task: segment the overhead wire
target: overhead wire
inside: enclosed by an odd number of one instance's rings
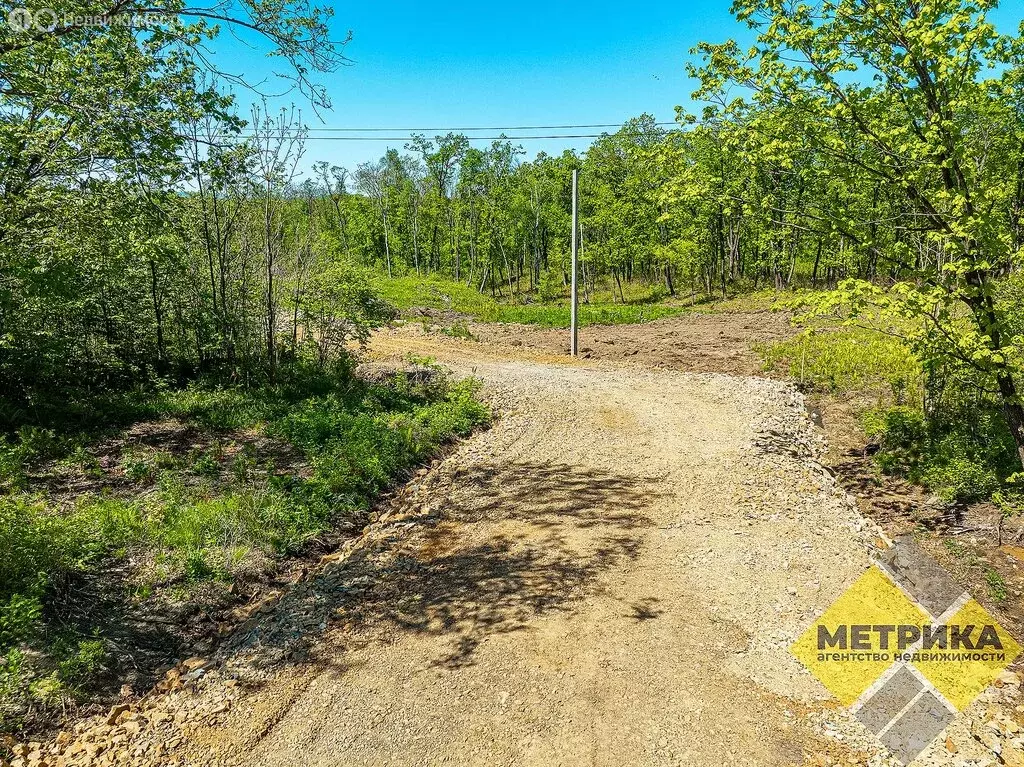
[[[555,139],[574,139],[597,138],[605,134],[571,134],[549,135],[503,135],[493,136],[468,136],[469,140],[508,140]],[[337,141],[414,141],[414,136],[387,136],[383,137],[369,136],[316,136],[304,135],[305,140]],[[238,134],[238,138],[259,138],[268,134]],[[301,131],[291,134],[269,134],[271,138],[285,135],[299,135]],[[236,136],[232,134],[223,136],[228,138]]]
[[[240,134],[221,134],[220,138],[250,138],[292,136],[302,135],[307,140],[330,141],[414,141],[417,133],[432,133],[436,134],[478,132],[482,131],[499,132],[499,135],[477,136],[466,136],[471,140],[517,140],[592,139],[602,137],[603,133],[592,133],[507,135],[503,131],[546,130],[573,130],[623,127],[623,123],[605,123],[601,124],[579,124],[520,126],[392,128],[369,127],[365,128],[332,127],[304,128],[283,132],[278,129],[265,132],[248,131]],[[373,136],[367,135],[310,135],[314,133],[410,133],[406,135]],[[678,125],[675,121],[653,123],[658,127]]]
[[[307,128],[311,131],[328,132],[357,132],[361,133],[380,132],[468,132],[491,131],[528,130],[550,130],[589,129],[615,127],[622,127],[623,123],[604,123],[602,124],[582,124],[538,125],[496,126],[482,127],[431,127],[409,128],[393,127],[389,128],[373,127],[360,128],[354,127],[321,127]],[[654,123],[660,126],[677,124],[673,121]]]

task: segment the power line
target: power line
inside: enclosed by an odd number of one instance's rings
[[[598,138],[606,134],[563,134],[559,135],[518,135],[476,136],[466,137],[472,140],[503,140],[564,139],[577,139]],[[304,136],[304,140],[317,141],[402,141],[407,142],[412,141],[414,137],[408,136]],[[221,138],[241,138],[246,139],[268,137],[267,134],[258,135],[252,134],[243,134],[241,135],[225,135]],[[279,138],[283,134],[270,134],[269,138]],[[298,137],[298,133],[284,135],[293,135]]]
[[[362,128],[346,127],[305,127],[300,130],[273,130],[257,133],[250,129],[247,133],[233,134],[220,134],[216,138],[228,139],[233,138],[249,139],[254,138],[273,138],[303,135],[306,140],[335,141],[365,141],[410,142],[416,139],[415,135],[370,136],[366,135],[347,136],[327,135],[310,135],[314,133],[409,133],[433,133],[500,132],[500,135],[482,136],[466,136],[471,140],[533,140],[588,139],[598,138],[605,134],[514,135],[506,135],[504,131],[568,130],[607,128],[623,128],[623,123],[534,125],[477,127],[449,127],[395,128],[371,127]],[[676,121],[652,123],[655,127],[676,126]]]
[[[309,132],[353,132],[357,133],[390,132],[410,133],[419,132],[469,132],[492,131],[529,130],[551,130],[590,129],[616,127],[622,127],[623,123],[608,123],[604,124],[576,124],[554,125],[536,125],[477,127],[460,127],[390,128],[371,127],[367,128],[341,127],[330,127],[308,128]],[[658,126],[675,125],[674,121],[653,123]]]

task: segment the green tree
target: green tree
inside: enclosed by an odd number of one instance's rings
[[[744,54],[735,43],[699,46],[704,58],[699,95],[718,103],[709,113],[728,118],[765,137],[765,149],[787,155],[802,148],[817,154],[816,172],[836,180],[867,179],[886,197],[897,197],[904,203],[893,225],[915,236],[896,244],[868,243],[871,248],[887,247],[891,260],[911,266],[909,278],[885,290],[863,279],[844,282],[841,297],[856,312],[872,304],[905,318],[920,329],[912,338],[927,358],[955,360],[975,370],[997,388],[1005,416],[1024,463],[1024,413],[1019,394],[1020,339],[1012,335],[996,299],[1000,277],[1018,262],[1014,213],[1020,209],[1020,189],[1005,179],[1018,177],[1020,165],[1020,42],[998,34],[986,14],[996,6],[992,0],[876,3],[865,0],[832,0],[815,5],[774,0],[737,0],[733,12],[757,32],[757,43]],[[870,205],[851,211],[860,230],[869,232],[882,221]],[[779,133],[776,116],[784,109],[800,115],[801,134]]]

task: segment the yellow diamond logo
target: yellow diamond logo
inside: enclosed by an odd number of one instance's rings
[[[1021,646],[926,553],[910,539],[902,539],[886,552],[791,645],[791,651],[896,758],[907,764],[932,742],[1021,652]]]
[[[878,567],[871,567],[792,645],[791,651],[843,705],[851,705],[892,665],[898,637],[885,630],[875,631],[874,627],[894,625],[920,625],[927,617]]]
[[[1020,646],[979,603],[970,598],[960,610],[941,627],[934,629],[911,662],[957,710],[963,710],[976,698],[1021,651]]]

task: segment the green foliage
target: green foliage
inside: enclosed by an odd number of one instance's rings
[[[638,324],[681,314],[685,310],[680,307],[654,304],[611,304],[603,305],[581,304],[579,308],[579,321],[583,326],[629,324]],[[532,304],[530,305],[502,306],[480,318],[485,321],[529,324],[555,328],[570,326],[570,308],[567,304],[555,306]]]
[[[964,378],[961,372],[930,367],[926,372],[915,355],[898,336],[864,327],[843,326],[811,331],[761,349],[766,365],[818,389],[838,395],[871,393],[885,404],[867,410],[862,417],[865,433],[879,447],[874,460],[883,473],[902,476],[925,485],[948,503],[965,503],[987,499],[999,489],[1004,479],[1014,471],[1016,459],[1013,441],[996,403],[974,381]]]
[[[210,478],[217,477],[220,472],[220,463],[214,451],[193,450],[188,461],[191,465],[191,471],[197,475]]]
[[[0,550],[5,553],[0,559],[0,601],[8,601],[13,595],[21,593],[32,594],[39,588],[41,579],[45,579],[48,573],[60,573],[71,568],[77,558],[78,542],[69,539],[64,519],[60,515],[50,514],[42,503],[19,497],[0,496]],[[69,553],[67,545],[75,546]]]
[[[465,285],[438,277],[422,278],[409,276],[392,279],[380,279],[377,283],[382,295],[400,309],[429,308],[473,317],[476,321],[526,324],[547,327],[568,327],[570,323],[570,308],[563,289],[552,294],[550,303],[520,303],[513,301],[500,301],[483,295]],[[612,303],[610,294],[605,303],[581,303],[579,307],[579,321],[585,325],[637,324],[678,315],[687,310],[683,307],[657,303],[660,293],[646,288],[636,303]],[[451,328],[464,327],[458,320]],[[459,331],[458,337],[467,337]]]
[[[495,301],[463,283],[435,275],[424,277],[412,275],[388,279],[385,275],[381,275],[374,281],[373,285],[383,299],[403,311],[416,307],[421,307],[477,317],[494,310]]]
[[[453,338],[460,338],[466,340],[476,340],[465,321],[456,321],[450,325],[442,328],[442,332],[446,335]]]
[[[966,451],[961,444],[953,444],[954,455],[948,455],[950,448],[948,439],[941,447],[941,451],[922,474],[922,479],[926,486],[934,490],[942,500],[951,503],[966,503],[986,499],[999,487],[999,479],[995,472],[977,458],[965,455]]]
[[[10,439],[0,435],[0,488],[4,487],[19,488],[25,483],[27,470],[34,464],[58,453],[61,448],[61,443],[53,430],[29,425],[22,425]]]
[[[1009,598],[1009,592],[1007,584],[1002,575],[996,570],[988,567],[985,572],[985,578],[988,588],[990,597],[998,603],[1003,603]]]
[[[735,41],[697,46],[703,62],[690,70],[702,83],[696,96],[711,101],[704,118],[719,131],[723,147],[779,170],[783,188],[796,189],[802,199],[810,183],[825,193],[814,201],[830,238],[856,254],[857,268],[838,283],[835,294],[811,302],[811,314],[839,316],[852,325],[867,320],[897,328],[930,377],[956,369],[956,379],[972,381],[977,392],[995,393],[1016,446],[1018,469],[1024,459],[1024,410],[1019,395],[1024,346],[1004,302],[1006,276],[1020,267],[1021,237],[1015,222],[1022,187],[1007,187],[1006,177],[1019,177],[1023,127],[1018,108],[1024,89],[1024,37],[999,34],[990,17],[997,3],[942,0],[921,4],[907,0],[871,4],[852,0],[793,8],[773,0],[738,0],[732,11],[756,36],[756,45],[743,52]],[[770,193],[761,208],[782,212],[805,207],[785,203],[786,197]],[[957,457],[955,477],[985,478],[964,468],[969,457]],[[888,268],[890,280],[877,280],[880,262]],[[817,271],[824,244],[819,240],[813,268]],[[758,201],[749,197],[742,206],[753,211]]]
[[[880,445],[875,459],[882,472],[904,476],[928,487],[947,503],[968,503],[993,497],[1014,469],[1015,457],[1012,442],[1000,417],[995,413],[976,412],[971,422],[956,413],[951,417],[927,419],[919,409],[906,406],[870,410],[864,417],[865,431]]]
[[[866,434],[878,442],[880,450],[876,457],[876,461],[884,473],[907,476],[913,479],[921,479],[921,465],[927,445],[927,429],[923,414],[915,408],[904,406],[868,411],[864,417],[864,426]]]
[[[1024,514],[1024,472],[1015,472],[1005,479],[1004,486],[992,494],[992,502],[999,508],[1003,518],[1014,517]]]
[[[32,636],[41,615],[42,605],[38,595],[31,593],[14,593],[9,595],[6,604],[0,604],[0,651],[11,647]]]
[[[843,328],[820,331],[808,331],[791,339],[760,347],[767,369],[780,369],[796,380],[807,383],[821,390],[839,394],[859,390],[867,390],[880,387],[888,389],[898,399],[919,398],[922,381],[921,365],[907,346],[891,336],[867,329]]]
[[[307,542],[339,525],[357,526],[380,493],[428,458],[444,444],[489,422],[489,411],[477,399],[478,386],[473,380],[451,382],[436,366],[423,366],[429,375],[397,374],[392,380],[368,385],[345,375],[283,373],[278,384],[257,389],[194,386],[157,392],[140,410],[157,419],[178,418],[197,432],[206,428],[213,441],[180,457],[139,446],[127,447],[116,462],[99,462],[82,434],[71,441],[52,431],[25,430],[12,448],[20,465],[70,449],[65,462],[98,483],[122,473],[135,484],[128,498],[116,496],[107,488],[80,495],[73,504],[52,504],[44,497],[11,488],[0,496],[0,652],[0,704],[16,700],[50,707],[86,691],[107,670],[109,653],[102,636],[74,636],[50,620],[46,607],[74,581],[114,569],[127,571],[139,600],[171,588],[186,596],[196,582],[229,582],[242,575],[264,571],[276,558],[300,552]],[[240,447],[224,435],[233,431],[239,436],[257,430],[303,469],[281,472],[269,458],[262,465],[252,446]],[[141,494],[139,485],[154,486]],[[101,476],[89,474],[95,464]]]
[[[16,649],[12,649],[0,654],[0,700],[8,700],[17,699],[26,683],[24,666],[25,662],[25,656],[23,652]]]
[[[73,689],[87,685],[102,672],[108,654],[104,641],[97,639],[83,640],[54,648],[54,652],[59,658],[56,671],[56,677],[65,685]]]

